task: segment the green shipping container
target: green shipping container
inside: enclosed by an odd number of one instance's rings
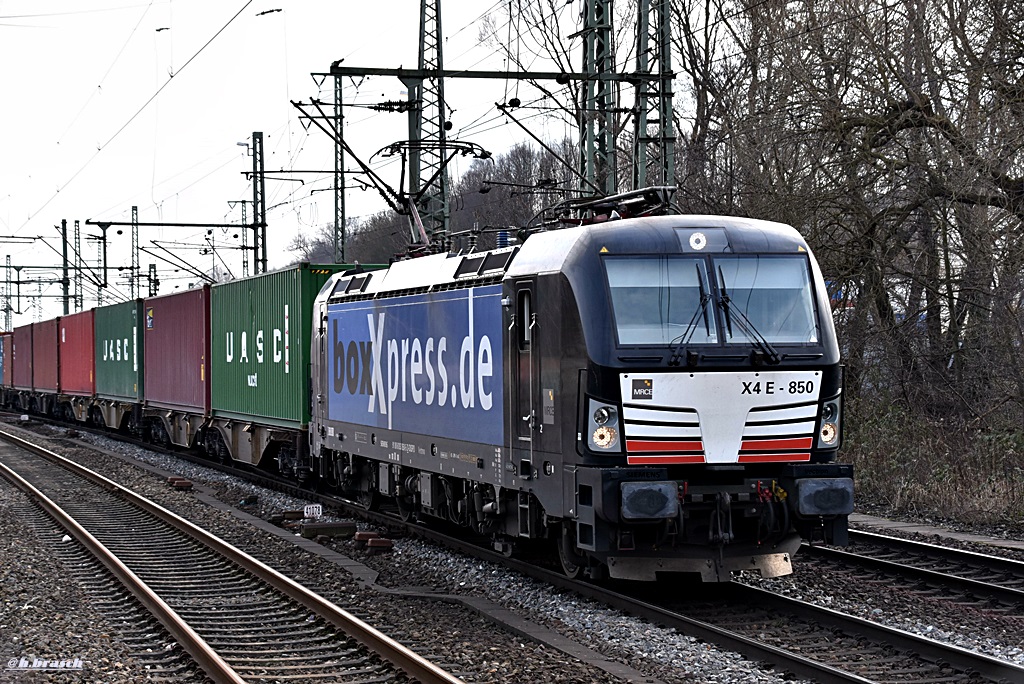
[[[143,301],[142,299],[96,308],[94,316],[95,389],[98,397],[137,402],[144,396],[143,389],[143,339],[141,324],[143,320]]]
[[[314,266],[301,264],[294,267],[216,285],[211,288],[211,408],[215,417],[251,420],[262,424],[299,429],[309,423],[311,329],[314,297],[332,273],[351,267],[339,265]]]

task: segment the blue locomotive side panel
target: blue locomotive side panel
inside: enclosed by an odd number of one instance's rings
[[[503,389],[501,285],[383,299],[329,304],[327,314],[327,330],[329,337],[329,419],[380,428],[499,445],[503,442]]]

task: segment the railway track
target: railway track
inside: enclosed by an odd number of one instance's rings
[[[64,581],[80,586],[87,603],[111,625],[116,634],[116,640],[125,647],[128,655],[139,663],[139,669],[157,674],[169,681],[202,684],[209,680],[195,662],[164,628],[100,562],[81,544],[49,543],[46,550],[58,561]],[[21,497],[12,502],[7,512],[43,542],[61,539],[66,531],[28,497]],[[0,488],[21,491],[6,479],[0,476]]]
[[[58,455],[8,433],[0,431],[0,438],[18,448],[5,447],[0,454],[0,473],[32,497],[50,515],[96,557],[166,629],[214,682],[296,681],[377,682],[421,681],[430,684],[454,684],[460,680],[378,631],[239,550],[146,499]]]
[[[630,585],[613,588],[569,580],[556,571],[544,569],[524,561],[510,559],[426,529],[417,533],[479,557],[503,564],[542,582],[577,593],[622,611],[741,654],[754,661],[765,662],[782,671],[825,684],[883,682],[927,683],[944,682],[1024,682],[1024,669],[1010,663],[825,608],[738,583],[718,586],[698,585],[700,600],[667,600],[665,584],[654,587]],[[682,584],[678,593],[687,593],[687,585]]]
[[[659,604],[663,609],[722,628],[757,641],[763,646],[774,646],[786,652],[786,657],[807,675],[824,682],[1024,682],[1024,669],[1003,661],[843,613],[746,585],[735,584],[723,589],[728,593],[716,600],[685,601]],[[818,669],[812,676],[809,668]]]
[[[736,583],[722,587],[701,587],[701,601],[665,602],[664,584],[655,589],[662,594],[654,598],[648,587],[621,587],[615,592],[606,587],[571,581],[554,570],[504,556],[422,525],[410,524],[408,532],[479,558],[497,562],[545,583],[565,589],[743,655],[803,678],[821,682],[1024,682],[1024,669],[1007,662],[890,628],[869,621]],[[943,553],[943,568],[958,564],[960,577],[944,581],[935,561],[927,559],[933,545],[917,546],[921,565],[913,573],[925,572],[934,591],[951,592],[950,586],[969,586],[976,595],[1000,595],[1000,605],[1016,594],[1014,574],[1019,572],[1017,564],[976,554],[965,554],[937,546],[933,554]],[[262,484],[271,484],[292,494],[360,514],[373,521],[394,527],[403,524],[398,519],[361,510],[357,503],[288,486],[262,477]],[[877,572],[891,572],[889,556],[910,557],[909,551],[872,547],[875,561],[852,557],[847,561],[877,564]],[[857,533],[854,549],[868,548],[869,541],[877,545],[883,541]],[[991,587],[983,594],[981,585],[1001,577],[1005,588]],[[827,552],[820,562],[831,563],[839,556]],[[191,457],[196,463],[210,463]]]
[[[605,587],[566,579],[558,570],[508,558],[435,529],[413,524],[408,529],[411,533],[472,555],[505,565],[548,584],[567,589],[680,632],[740,653],[753,660],[767,662],[780,669],[820,682],[1024,682],[1024,669],[1010,663],[815,605],[737,583],[721,587],[701,586],[701,596],[716,595],[717,601],[698,603],[666,603],[660,599],[651,599],[646,585],[613,593]],[[919,583],[927,577],[929,591],[974,604],[978,595],[997,602],[999,607],[1015,606],[1024,611],[1014,579],[1024,576],[1018,563],[1003,559],[938,547],[945,568],[958,567],[963,576],[938,572],[938,564],[932,564],[933,569],[905,566],[895,574]],[[346,508],[383,525],[401,524],[389,515],[361,511],[358,505],[330,496],[321,497],[327,505]],[[853,554],[844,554],[850,562],[866,561],[890,575],[894,566]],[[869,537],[857,534],[861,549]],[[879,555],[906,552],[878,549]],[[664,597],[664,584],[654,590]],[[921,556],[921,564],[928,565],[927,556]]]
[[[665,586],[619,585],[619,592],[597,585],[567,579],[558,571],[507,557],[426,527],[413,525],[410,532],[474,556],[502,564],[545,583],[583,595],[627,613],[676,630],[801,677],[828,684],[882,682],[926,683],[947,682],[992,682],[1007,683],[1024,681],[1024,669],[1012,663],[826,608],[739,583],[716,586],[700,585],[699,601],[665,601]],[[977,595],[998,596],[1001,603],[1017,597],[1015,588],[987,584],[980,579],[970,580],[934,572],[929,577],[933,591],[949,592],[967,586]],[[1015,566],[1012,561],[967,553],[974,567],[1000,567],[1005,581],[1012,585]],[[948,563],[958,556],[966,574],[963,556],[947,548]]]
[[[694,593],[700,600],[667,600],[665,587],[627,586],[614,591],[608,588],[569,580],[553,572],[511,560],[511,565],[535,578],[575,592],[638,617],[737,652],[750,659],[769,663],[782,671],[825,684],[883,682],[929,683],[942,682],[1024,682],[1024,669],[1007,662],[770,592],[736,583],[717,586],[701,586]]]
[[[555,569],[545,568],[528,561],[510,559],[466,541],[423,526],[412,525],[410,532],[476,557],[496,562],[550,585],[571,591],[641,618],[741,654],[752,660],[769,663],[778,669],[825,684],[838,683],[899,682],[920,684],[942,682],[992,682],[1007,683],[1024,681],[1024,669],[1012,663],[839,612],[738,583],[723,585],[699,585],[699,601],[667,601],[664,582],[654,587],[643,585],[616,585],[617,589],[568,579]]]
[[[838,566],[859,568],[887,577],[898,577],[909,583],[916,583],[915,592],[1012,617],[1024,617],[1024,562],[985,554],[863,531],[850,530],[851,545],[844,549],[804,545],[800,554]]]

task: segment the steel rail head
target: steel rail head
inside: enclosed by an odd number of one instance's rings
[[[1024,668],[1012,662],[981,653],[950,643],[946,643],[883,624],[749,585],[739,585],[748,596],[747,602],[751,605],[776,606],[840,630],[854,629],[859,633],[897,649],[912,653],[927,661],[938,664],[947,664],[967,675],[975,673],[994,682],[1024,682]]]
[[[803,552],[822,558],[893,573],[907,577],[914,577],[922,581],[978,596],[1024,606],[1024,590],[1014,587],[976,579],[960,575],[953,572],[940,571],[919,567],[903,561],[896,561],[875,557],[837,548],[807,545]],[[955,555],[943,556],[951,561],[957,561]]]

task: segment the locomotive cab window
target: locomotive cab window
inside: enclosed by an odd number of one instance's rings
[[[793,255],[661,256],[608,256],[604,261],[616,333],[619,345],[646,346],[719,344],[750,345],[762,338],[770,344],[798,345],[817,344],[820,338],[809,262],[805,254]]]
[[[819,335],[808,259],[802,255],[754,255],[750,256],[718,257],[714,259],[716,284],[729,298],[732,310],[737,311],[749,321],[750,327],[772,344],[797,344],[818,343]],[[725,338],[727,343],[750,343],[754,341],[745,325],[726,325]]]
[[[619,345],[666,345],[685,339],[694,344],[714,343],[718,340],[713,318],[714,311],[708,300],[709,287],[705,260],[697,257],[608,257],[604,261]]]

